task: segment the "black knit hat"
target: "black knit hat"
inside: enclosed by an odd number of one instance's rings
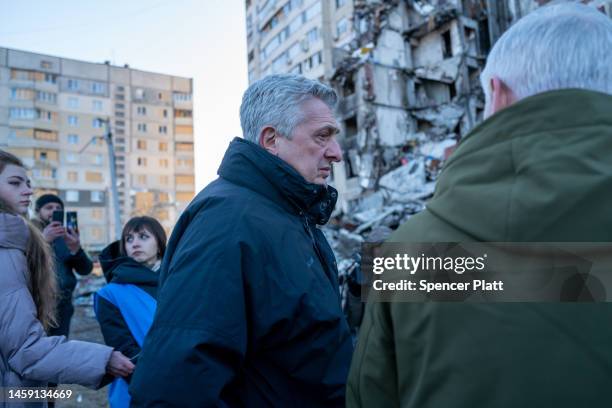
[[[37,212],[44,206],[49,203],[57,203],[61,205],[63,210],[64,204],[60,197],[56,195],[52,194],[44,194],[37,199],[35,203],[35,211]]]

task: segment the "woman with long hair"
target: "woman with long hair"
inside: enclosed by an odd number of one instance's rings
[[[106,344],[122,352],[136,362],[140,353],[143,341],[152,323],[157,301],[158,273],[166,246],[166,234],[160,223],[152,217],[142,216],[130,219],[123,228],[121,239],[107,246],[100,255],[100,262],[108,284],[94,296],[94,307]],[[109,400],[111,408],[129,407],[130,399],[128,388],[130,377],[116,379],[109,389]]]
[[[123,354],[105,345],[76,341],[69,341],[63,336],[47,336],[44,330],[55,324],[56,285],[50,248],[39,231],[24,218],[33,192],[24,166],[20,159],[6,151],[0,150],[0,390],[0,407],[4,407],[9,395],[5,395],[7,387],[44,387],[50,382],[61,384],[78,384],[94,388],[100,386],[105,375],[116,376],[128,376],[133,370],[134,366]],[[20,406],[17,401],[9,403],[11,408]],[[43,402],[28,406],[47,406]]]

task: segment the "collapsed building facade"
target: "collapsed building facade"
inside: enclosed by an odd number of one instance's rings
[[[344,162],[334,166],[334,184],[341,193],[335,221],[327,231],[338,258],[341,271],[352,265],[351,253],[356,253],[368,233],[381,228],[390,231],[424,208],[426,200],[433,194],[437,177],[444,163],[460,139],[483,119],[484,97],[480,83],[480,74],[492,45],[517,20],[548,1],[542,0],[355,0],[352,20],[354,37],[348,49],[334,49],[333,72],[329,80],[341,97],[336,113],[342,129],[341,142],[344,152]],[[610,16],[611,2],[585,1]]]

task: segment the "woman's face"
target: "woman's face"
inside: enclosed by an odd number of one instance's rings
[[[130,231],[125,237],[125,247],[127,255],[135,260],[148,266],[153,266],[158,259],[158,246],[154,236],[147,228],[143,228],[139,231]]]
[[[30,185],[30,181],[26,173],[26,170],[22,167],[10,164],[7,164],[0,175],[0,196],[12,210],[22,215],[26,215],[30,202],[33,191]]]

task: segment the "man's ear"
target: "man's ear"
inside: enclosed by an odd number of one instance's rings
[[[267,126],[262,129],[259,136],[259,145],[266,149],[270,153],[276,156],[278,152],[277,145],[277,140],[279,136],[277,132],[273,127]]]
[[[490,79],[491,94],[492,114],[497,112],[507,107],[516,102],[516,98],[512,90],[498,77],[495,76]]]

